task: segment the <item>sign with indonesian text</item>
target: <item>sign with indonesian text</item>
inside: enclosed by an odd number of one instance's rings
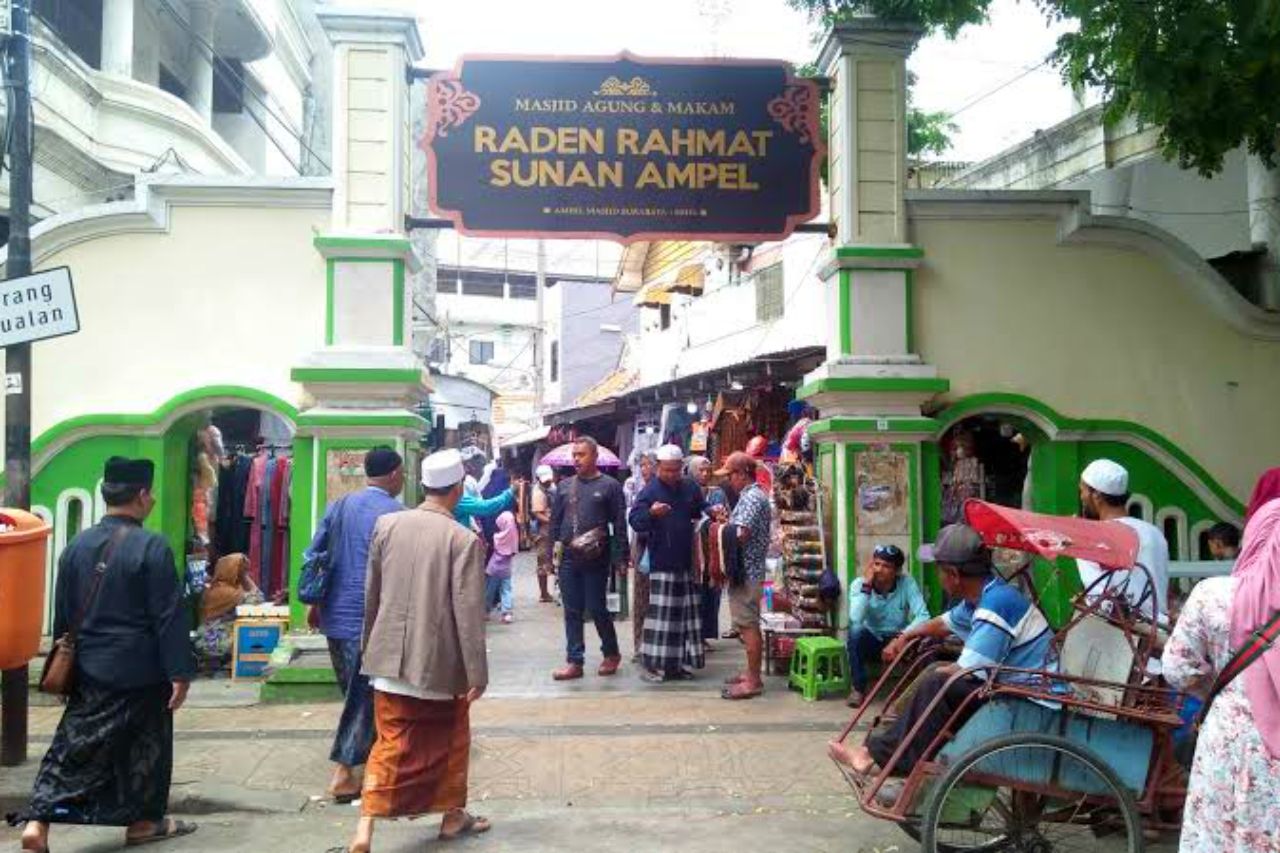
[[[453,220],[461,233],[484,236],[562,236],[621,240],[690,239],[721,241],[779,240],[819,212],[819,163],[824,149],[819,131],[819,99],[815,82],[794,78],[787,63],[763,61],[703,61],[683,59],[644,59],[625,54],[612,58],[567,58],[464,57],[453,71],[434,74],[428,88],[428,126],[422,144],[427,153],[432,208]]]
[[[19,278],[0,281],[0,347],[74,334],[80,330],[78,312],[69,267],[59,267]]]

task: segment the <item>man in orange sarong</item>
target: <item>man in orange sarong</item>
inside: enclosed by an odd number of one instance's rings
[[[375,819],[443,813],[439,835],[444,840],[488,831],[489,821],[466,812],[470,736],[469,707],[484,694],[488,679],[484,622],[484,548],[477,534],[457,523],[452,513],[463,493],[464,468],[458,450],[445,450],[427,457],[421,467],[426,498],[417,509],[383,516],[376,525],[370,549],[364,624],[363,672],[372,682],[377,738],[366,766],[360,822],[349,850],[355,853],[371,851]]]

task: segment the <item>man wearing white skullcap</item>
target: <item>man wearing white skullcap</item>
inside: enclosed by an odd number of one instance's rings
[[[656,452],[656,458],[659,463],[666,462],[683,462],[683,451],[678,445],[670,444],[660,446]]]
[[[642,679],[652,683],[693,678],[693,670],[705,666],[700,615],[700,598],[693,570],[694,523],[701,518],[706,508],[703,491],[695,481],[683,475],[683,451],[677,445],[664,445],[657,450],[657,476],[642,489],[629,513],[629,523],[634,530],[648,537],[650,597],[646,613],[634,613],[634,619],[643,620],[643,631],[639,650],[645,670]]]
[[[1162,532],[1152,524],[1129,515],[1130,479],[1128,471],[1121,465],[1109,459],[1096,459],[1082,471],[1079,489],[1081,513],[1085,518],[1122,523],[1132,528],[1137,533],[1139,544],[1137,563],[1148,572],[1135,568],[1132,572],[1107,573],[1094,561],[1077,560],[1082,586],[1087,591],[1099,596],[1105,591],[1121,592],[1133,607],[1147,616],[1167,624],[1167,597],[1169,562],[1168,544]],[[1149,587],[1152,581],[1155,586],[1154,591]]]
[[[465,811],[470,747],[469,707],[484,694],[488,680],[485,640],[484,549],[479,536],[456,522],[453,513],[463,495],[465,470],[458,450],[444,450],[426,457],[420,468],[426,500],[416,509],[384,516],[377,523],[369,555],[363,671],[373,682],[377,738],[368,760],[361,800],[361,818],[350,849],[370,850],[375,818],[397,818],[444,812],[439,837],[446,839],[487,831],[490,822]]]

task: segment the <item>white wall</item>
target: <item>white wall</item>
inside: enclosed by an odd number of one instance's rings
[[[1237,149],[1227,155],[1222,172],[1210,180],[1156,157],[1145,159],[1131,166],[1098,171],[1067,183],[1063,188],[1090,190],[1095,212],[1101,215],[1128,215],[1158,225],[1195,249],[1202,257],[1211,258],[1251,248],[1244,153]]]
[[[449,375],[434,375],[432,379],[433,387],[431,402],[435,414],[444,416],[446,429],[457,429],[460,423],[474,420],[491,424],[493,395],[491,391],[481,385]]]
[[[213,385],[238,385],[261,389],[298,405],[301,401],[288,373],[309,353],[324,346],[325,306],[323,259],[312,245],[313,234],[328,221],[328,209],[259,206],[242,197],[231,206],[174,208],[168,233],[125,233],[81,241],[52,255],[44,255],[37,240],[38,268],[68,265],[73,273],[82,332],[36,345],[33,432],[35,436],[57,423],[83,414],[150,412],[182,391]],[[104,369],[106,361],[119,365],[119,369]]]
[[[806,347],[824,345],[824,284],[818,276],[822,265],[830,256],[830,244],[824,236],[804,234],[791,237],[782,247],[785,313],[781,319],[766,323],[757,322],[755,283],[745,275],[739,283],[721,287],[698,297],[672,296],[672,325],[665,331],[659,329],[660,309],[644,309],[641,314],[638,350],[642,386],[743,363],[761,355]],[[770,250],[771,243],[757,248],[759,257]]]
[[[952,398],[981,393],[1010,392],[1034,397],[1068,417],[1130,421],[1148,427],[1178,446],[1242,501],[1262,470],[1276,464],[1276,424],[1280,422],[1280,395],[1276,395],[1276,376],[1280,374],[1280,341],[1246,337],[1195,294],[1198,287],[1228,287],[1219,280],[1182,278],[1155,254],[1122,246],[1061,243],[1058,219],[1030,219],[1025,211],[1010,203],[1006,219],[992,219],[995,204],[979,211],[937,209],[928,219],[913,219],[913,241],[924,249],[925,260],[914,281],[914,319],[920,355],[950,381]]]

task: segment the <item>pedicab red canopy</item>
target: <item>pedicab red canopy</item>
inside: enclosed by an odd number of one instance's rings
[[[1118,522],[1046,515],[1006,507],[971,498],[964,504],[965,521],[979,533],[988,546],[1030,552],[1049,559],[1065,556],[1093,561],[1108,569],[1130,569],[1136,561],[1139,543],[1136,532],[1130,527]]]

